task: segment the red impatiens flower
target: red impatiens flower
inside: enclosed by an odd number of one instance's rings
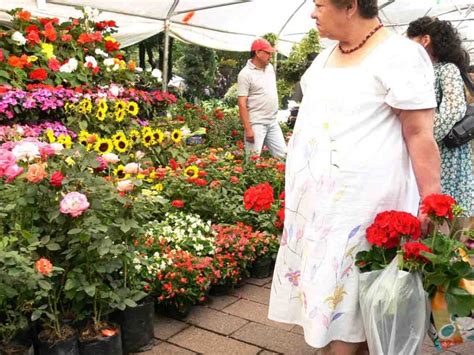
[[[274,202],[273,189],[271,185],[267,182],[268,183],[262,183],[258,185],[248,188],[244,193],[244,207],[248,210],[252,209],[257,212],[268,210],[270,209],[273,202]]]
[[[49,276],[51,273],[53,269],[53,266],[49,260],[45,258],[41,258],[35,262],[35,267],[36,271],[45,276]]]
[[[403,252],[404,260],[417,260],[425,262],[429,262],[429,259],[420,254],[423,251],[428,253],[432,252],[430,248],[422,243],[418,242],[406,242],[402,247]]]
[[[185,203],[183,200],[173,200],[171,203],[171,205],[177,208],[183,208]]]
[[[421,236],[421,226],[419,220],[414,216],[408,213],[399,211],[386,211],[377,214],[373,224],[368,227],[366,231],[366,238],[369,243],[380,247],[391,248],[397,247],[400,243],[402,237],[408,237],[415,240]]]
[[[51,175],[50,180],[50,184],[55,187],[61,187],[62,185],[62,180],[64,179],[64,175],[59,171],[56,171]]]
[[[47,77],[47,72],[46,70],[42,68],[39,68],[34,70],[29,74],[29,78],[32,80],[44,81]]]
[[[454,219],[453,211],[453,207],[456,203],[455,199],[448,195],[442,194],[433,194],[424,198],[422,202],[421,208],[421,212],[434,217],[448,218],[450,220]]]

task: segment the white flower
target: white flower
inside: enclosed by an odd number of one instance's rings
[[[140,164],[136,163],[129,163],[125,165],[124,169],[124,173],[129,174],[138,174],[140,169]]]
[[[102,154],[102,159],[103,158],[105,162],[114,164],[120,161],[119,157],[116,154],[112,153],[107,153],[103,155]]]
[[[143,72],[143,68],[139,67],[137,67],[136,66],[135,71],[140,73]]]
[[[157,70],[156,68],[152,70],[151,75],[153,77],[157,79],[158,80],[162,80],[162,73],[158,68]]]
[[[115,64],[112,68],[112,71],[116,71],[120,68],[119,64]]]
[[[120,94],[121,88],[119,86],[112,84],[110,87],[109,92],[114,96],[118,96]]]
[[[109,55],[107,55],[109,54],[99,48],[96,48],[95,50],[95,54],[99,55],[105,58],[108,58]]]
[[[106,58],[105,60],[104,58],[103,64],[108,67],[109,67],[115,64],[115,60],[112,58]]]
[[[97,60],[92,56],[86,56],[85,59],[85,65],[91,64],[92,68],[96,68],[97,66]]]
[[[76,70],[78,65],[78,61],[74,58],[70,58],[68,62],[64,64],[60,67],[60,72],[71,73]]]
[[[58,153],[64,149],[64,146],[60,143],[54,142],[56,143],[51,143],[50,146],[52,147],[56,154]]]
[[[12,153],[16,158],[18,160],[30,161],[36,158],[39,158],[40,156],[38,145],[33,142],[21,142],[15,146],[12,150]]]
[[[136,151],[135,155],[138,160],[142,159],[145,155],[146,154],[142,151]]]
[[[26,39],[23,35],[23,34],[17,31],[15,32],[14,32],[11,38],[17,45],[24,45],[26,43]]]

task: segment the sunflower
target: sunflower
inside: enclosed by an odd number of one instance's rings
[[[124,111],[128,106],[126,102],[122,100],[117,100],[114,107],[115,111]]]
[[[46,131],[46,135],[49,141],[49,143],[54,143],[56,140],[56,138],[53,130],[51,129],[47,129]]]
[[[187,177],[190,178],[195,178],[199,177],[199,170],[197,166],[193,165],[186,167],[183,174]]]
[[[125,116],[125,110],[116,110],[115,113],[115,121],[118,122],[122,122],[124,120]]]
[[[99,138],[96,142],[94,146],[94,149],[97,153],[102,155],[103,154],[110,153],[113,149],[113,142],[111,139],[105,138]]]
[[[129,141],[125,138],[123,139],[118,139],[113,141],[115,149],[120,153],[124,153],[125,152],[129,149],[130,145]]]
[[[150,147],[156,144],[153,134],[149,133],[148,133],[144,135],[143,134],[142,143],[145,147]]]
[[[129,177],[131,175],[124,172],[124,165],[120,165],[115,169],[113,171],[114,175],[118,178],[121,179],[125,179]]]
[[[79,106],[86,112],[91,112],[92,108],[92,103],[90,99],[83,99],[82,101],[81,99]]]
[[[159,129],[157,129],[153,131],[153,135],[155,140],[158,144],[161,144],[163,142],[164,136],[163,132]]]
[[[104,121],[106,117],[106,111],[102,110],[99,109],[96,114],[96,118],[100,121]]]
[[[132,129],[129,133],[129,138],[132,142],[136,142],[140,137],[140,132],[137,130],[136,129]]]
[[[141,135],[144,136],[148,134],[153,134],[153,132],[152,128],[148,126],[143,126],[145,127],[142,127],[141,131]]]
[[[136,116],[138,114],[139,110],[138,104],[135,102],[132,101],[128,103],[128,105],[127,109],[128,113],[132,115],[132,116]]]
[[[59,144],[60,143],[61,144],[67,149],[71,148],[72,144],[72,140],[70,136],[68,135],[60,134],[57,140]]]
[[[65,111],[68,112],[75,111],[76,107],[75,104],[67,102],[64,106]]]
[[[98,104],[99,110],[101,110],[105,112],[109,109],[108,108],[107,101],[104,99],[100,99],[102,100],[99,100]]]
[[[88,142],[87,137],[78,137],[78,140],[79,144],[80,144],[86,147],[87,148],[91,147],[90,146],[90,144]]]
[[[125,133],[124,135],[123,131],[119,131],[116,133],[111,137],[113,141],[121,140],[125,140],[127,139]]]
[[[181,141],[183,133],[180,131],[182,130],[174,129],[171,134],[171,138],[175,143],[179,143]]]

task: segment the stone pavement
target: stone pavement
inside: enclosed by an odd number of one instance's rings
[[[213,296],[205,305],[193,307],[189,316],[182,321],[175,320],[156,313],[155,332],[156,343],[152,350],[140,353],[144,355],[170,354],[174,355],[201,354],[257,354],[261,355],[270,354],[316,354],[315,350],[306,344],[300,327],[271,321],[266,318],[270,292],[271,278],[264,279],[248,279],[244,286],[236,289],[226,296]],[[474,353],[474,343],[465,344],[454,347],[444,352],[436,352],[431,342],[427,337],[422,354],[470,355]]]

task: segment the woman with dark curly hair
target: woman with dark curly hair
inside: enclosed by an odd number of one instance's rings
[[[471,156],[471,144],[466,144],[457,148],[449,148],[444,145],[443,140],[455,123],[464,117],[466,110],[466,99],[463,82],[463,75],[472,90],[467,72],[469,63],[466,59],[466,52],[461,45],[461,40],[456,29],[449,22],[425,16],[410,23],[407,30],[407,36],[423,46],[432,60],[435,74],[435,89],[437,101],[437,107],[435,115],[434,134],[439,147],[442,160],[441,175],[442,192],[453,196],[459,205],[465,209],[468,216],[472,216],[474,211],[474,186]]]

